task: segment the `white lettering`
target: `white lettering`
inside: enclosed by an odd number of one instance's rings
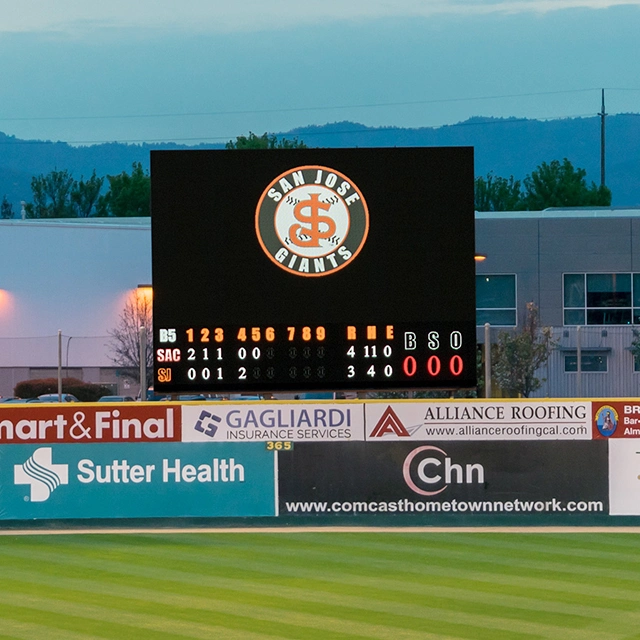
[[[348,206],[350,206],[356,201],[360,199],[360,195],[356,192],[347,197],[345,201]]]

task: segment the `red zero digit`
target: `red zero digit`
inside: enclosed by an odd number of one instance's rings
[[[453,375],[457,376],[461,374],[463,370],[463,361],[460,355],[454,355],[451,359],[449,365],[450,370]]]
[[[417,367],[416,359],[412,356],[408,356],[404,358],[403,367],[403,371],[408,377],[412,377],[416,373]]]
[[[427,369],[428,373],[432,376],[437,376],[439,373],[441,368],[441,364],[440,360],[438,356],[433,355],[428,359],[427,364]]]

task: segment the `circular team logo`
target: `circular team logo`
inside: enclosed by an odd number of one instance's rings
[[[369,227],[369,220],[367,204],[360,190],[347,176],[333,169],[317,165],[310,165],[293,168],[274,179],[264,190],[256,210],[256,231],[259,242],[269,258],[282,269],[299,276],[314,277],[329,275],[345,267],[355,259],[365,243]]]
[[[618,424],[618,413],[615,408],[608,405],[604,405],[598,409],[595,415],[595,419],[598,430],[602,436],[608,437],[612,436],[616,429]]]

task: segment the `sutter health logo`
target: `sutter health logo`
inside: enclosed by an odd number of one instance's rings
[[[42,447],[37,449],[25,463],[20,465],[14,465],[14,484],[19,485],[30,485],[30,494],[29,498],[31,502],[43,502],[47,500],[52,492],[61,484],[68,485],[68,464],[52,464],[52,447]]]
[[[261,246],[269,258],[279,267],[293,274],[308,277],[316,277],[328,275],[345,267],[356,258],[366,240],[369,227],[368,209],[364,196],[352,180],[340,172],[324,166],[310,165],[290,169],[273,180],[264,191],[256,208],[256,233]]]
[[[444,450],[432,445],[425,445],[412,450],[407,456],[403,465],[403,472],[404,480],[411,490],[420,495],[429,496],[434,496],[442,492],[451,484],[484,484],[485,469],[480,463],[462,465],[453,461]]]

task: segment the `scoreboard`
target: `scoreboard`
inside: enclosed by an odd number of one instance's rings
[[[476,385],[476,371],[473,155],[471,147],[442,148],[233,150],[151,151],[154,351],[154,387],[159,393],[468,388]]]

